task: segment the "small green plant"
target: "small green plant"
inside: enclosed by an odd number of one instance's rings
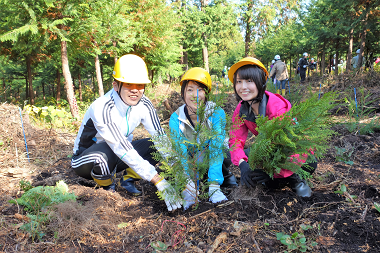
[[[346,97],[344,100],[348,110],[348,121],[343,124],[349,132],[357,134],[357,133],[365,135],[365,134],[372,133],[376,130],[380,128],[378,122],[379,119],[377,117],[373,117],[370,121],[368,116],[375,111],[375,108],[370,105],[374,103],[379,100],[376,99],[369,101],[368,100],[371,95],[369,92],[365,95],[365,89],[361,88],[359,91],[360,97],[356,100],[350,97]]]
[[[348,191],[346,186],[343,183],[340,187],[340,190],[336,191],[333,192],[339,194],[343,196],[347,191],[348,197],[349,196],[351,197],[349,198],[349,197],[346,198],[346,199],[348,202],[352,202],[351,199],[349,199],[352,198],[353,199],[357,198],[357,196],[356,195],[349,195]]]
[[[339,162],[343,162],[347,164],[352,165],[354,164],[354,162],[350,160],[352,155],[354,151],[353,147],[352,149],[340,148],[335,146],[336,154],[336,161]]]
[[[157,242],[152,242],[151,245],[155,250],[152,252],[157,252],[158,250],[158,252],[167,250],[168,248],[168,246],[164,243],[160,241],[155,241]]]
[[[30,222],[25,224],[20,227],[23,230],[27,231],[32,238],[33,242],[37,237],[40,241],[45,234],[45,225],[50,221],[51,217],[51,207],[56,204],[64,202],[70,200],[76,200],[75,194],[67,192],[69,191],[68,186],[62,181],[56,182],[56,186],[40,186],[32,188],[27,191],[18,199],[8,201],[11,203],[22,205],[28,213],[27,216],[30,220]]]
[[[22,179],[21,181],[20,179],[19,185],[21,190],[25,192],[26,192],[33,188],[33,187],[29,181],[25,181]]]
[[[380,213],[380,204],[376,202],[374,202],[374,206],[376,210]]]
[[[286,253],[291,252],[298,250],[301,252],[305,252],[308,250],[312,250],[312,248],[318,244],[315,241],[307,240],[303,233],[296,232],[291,235],[288,235],[281,232],[280,232],[276,234],[277,240],[281,241],[281,243],[287,246],[287,250],[283,251]]]

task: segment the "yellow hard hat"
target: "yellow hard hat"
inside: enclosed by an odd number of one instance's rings
[[[182,87],[183,81],[188,80],[197,81],[203,84],[211,91],[212,83],[211,78],[209,74],[205,69],[197,67],[196,67],[189,69],[183,76],[180,82],[180,83]]]
[[[261,68],[264,72],[266,76],[266,80],[268,78],[269,74],[268,72],[264,66],[258,59],[251,57],[247,57],[242,59],[233,65],[231,67],[228,73],[229,80],[233,83],[234,73],[235,75],[236,70],[243,66],[248,65],[255,65]]]
[[[148,71],[145,63],[143,59],[136,55],[132,54],[128,54],[119,58],[116,63],[114,67],[113,74],[112,76],[117,80],[121,82],[127,83],[138,84],[146,84],[151,83],[148,76]]]

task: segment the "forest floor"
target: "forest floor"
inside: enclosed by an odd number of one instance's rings
[[[308,252],[380,252],[380,211],[375,209],[374,202],[380,203],[380,128],[369,134],[360,134],[356,131],[348,131],[344,125],[336,123],[333,128],[338,134],[331,139],[329,152],[319,163],[312,180],[313,195],[309,198],[298,197],[291,189],[271,190],[263,188],[251,189],[240,187],[233,189],[223,189],[230,200],[218,205],[203,200],[196,210],[168,212],[164,202],[158,199],[153,184],[141,180],[137,185],[143,192],[142,196],[132,197],[118,186],[115,193],[96,188],[93,181],[79,178],[70,167],[70,160],[75,134],[61,132],[57,129],[44,129],[36,127],[27,115],[23,114],[25,133],[29,151],[30,163],[26,157],[23,132],[18,107],[4,103],[0,107],[0,160],[0,252],[154,252],[152,245],[160,246],[159,242],[163,242],[169,248],[160,252],[281,252],[288,249],[275,237],[278,232],[293,236],[294,252],[300,252],[301,245],[309,246]],[[77,201],[71,201],[60,204],[51,209],[50,223],[42,224],[34,229],[45,233],[41,240],[19,228],[28,221],[27,212],[21,205],[11,204],[9,200],[19,198],[23,193],[19,186],[20,180],[31,182],[33,186],[55,185],[57,181],[64,180],[77,197]],[[341,76],[330,78],[328,84],[322,87],[322,93],[332,90],[339,91],[343,96],[353,96],[352,89],[361,87],[372,94],[371,98],[380,98],[380,80],[378,75],[374,77],[369,75],[358,77]],[[167,125],[169,115],[160,99],[151,99],[159,112],[163,125]],[[167,101],[174,110],[182,103],[179,94],[172,90]],[[365,105],[375,109],[369,117],[379,125],[380,101]],[[331,116],[335,123],[347,119],[347,111],[342,107]],[[236,105],[235,96],[231,93],[224,109],[231,115]],[[292,84],[292,92],[301,94],[306,85]],[[135,139],[146,137],[148,132],[138,128],[134,133]],[[319,79],[313,79],[309,83],[318,93]],[[231,171],[240,179],[239,169],[232,166]],[[334,192],[341,190],[342,185],[347,187],[341,194]],[[302,233],[307,241],[300,240]],[[164,87],[163,91],[168,91],[171,87]],[[310,247],[316,241],[316,246]]]

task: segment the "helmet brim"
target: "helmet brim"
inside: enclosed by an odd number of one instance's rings
[[[248,60],[243,59],[231,66],[231,67],[228,73],[229,80],[233,83],[233,78],[236,71],[238,69],[243,66],[248,65],[252,65],[260,67],[264,72],[266,76],[267,79],[269,75],[269,74],[267,70],[263,67],[259,65],[252,62],[252,60]]]

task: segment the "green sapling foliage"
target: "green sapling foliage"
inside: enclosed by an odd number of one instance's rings
[[[329,139],[335,132],[331,130],[331,123],[329,119],[329,110],[333,108],[337,99],[336,93],[330,92],[325,94],[318,100],[318,94],[311,95],[311,97],[302,103],[294,105],[291,110],[281,116],[270,120],[266,117],[259,116],[256,121],[259,134],[256,138],[255,142],[252,144],[249,156],[249,164],[252,169],[259,168],[264,170],[272,178],[275,173],[279,173],[282,168],[290,170],[298,174],[303,178],[308,177],[308,173],[299,168],[304,164],[296,159],[289,158],[292,155],[298,154],[301,158],[303,153],[310,154],[310,150],[314,152],[314,156],[318,159],[322,157],[329,147]],[[309,158],[305,164],[313,162],[313,159]]]
[[[176,132],[171,129],[165,129],[167,136],[156,136],[152,137],[155,143],[161,143],[156,148],[161,152],[154,154],[155,159],[161,162],[160,170],[162,170],[161,174],[173,187],[177,193],[181,193],[190,181],[194,182],[198,190],[194,192],[195,202],[195,208],[198,203],[198,198],[203,198],[209,195],[205,192],[211,182],[206,182],[205,178],[212,163],[219,158],[222,153],[223,149],[227,149],[224,145],[227,130],[229,127],[227,116],[222,122],[219,122],[222,127],[222,133],[218,132],[215,126],[212,125],[209,118],[213,116],[216,109],[221,108],[228,94],[220,93],[215,94],[206,94],[209,106],[201,102],[197,110],[198,122],[194,127],[194,132],[193,136],[185,136],[178,131]],[[167,155],[162,157],[162,153]],[[161,198],[161,193],[158,193]]]
[[[44,234],[43,229],[44,225],[50,221],[50,213],[49,208],[54,205],[60,203],[70,200],[76,200],[76,196],[74,193],[70,193],[67,185],[62,181],[56,182],[56,186],[40,186],[28,189],[19,199],[8,201],[11,203],[22,205],[28,213],[27,216],[30,220],[30,222],[23,225],[21,228],[29,233],[33,240],[37,237],[40,241]]]

